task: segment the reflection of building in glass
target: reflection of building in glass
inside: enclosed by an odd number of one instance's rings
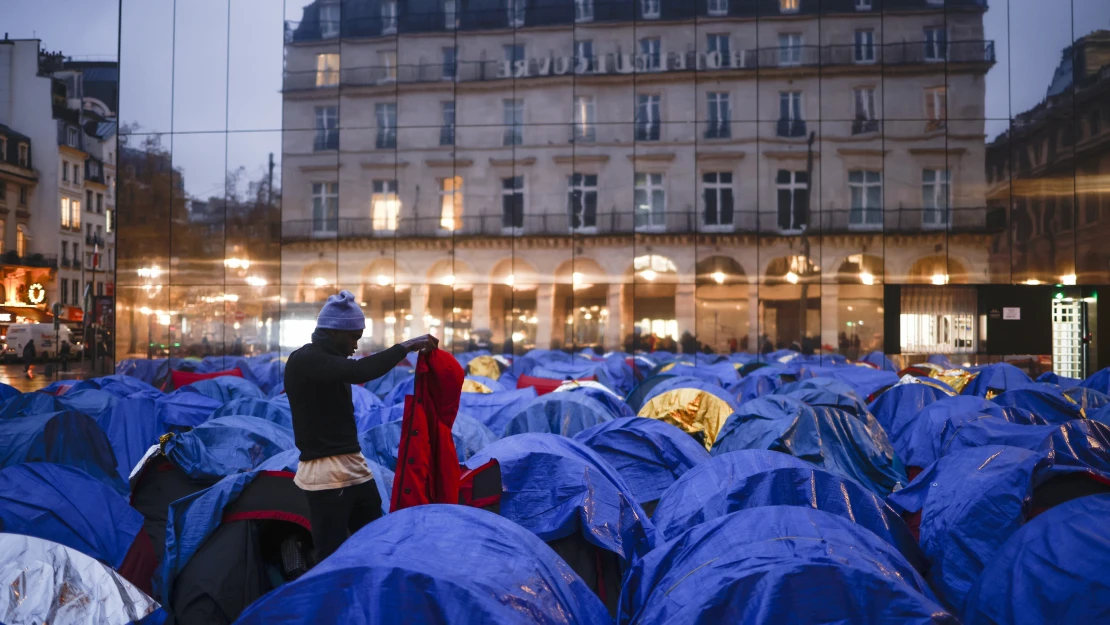
[[[867,3],[840,2],[817,15],[808,3],[692,2],[487,2],[480,8],[458,2],[315,1],[305,8],[302,22],[288,24],[285,61],[282,218],[283,320],[310,319],[326,294],[348,287],[364,300],[373,342],[384,344],[431,329],[453,342],[488,328],[494,344],[627,346],[634,334],[678,340],[688,332],[713,350],[756,350],[765,344],[825,344],[848,353],[882,346],[884,284],[951,285],[987,282],[990,233],[984,191],[984,76],[995,60],[991,43],[983,40],[983,1],[907,0],[880,12]],[[976,333],[914,326],[932,322],[907,299],[901,310],[918,344],[972,352]]]
[[[1005,275],[1012,269],[1012,282],[1058,284],[1104,284],[1110,281],[1110,248],[1106,244],[1110,231],[1110,189],[1107,182],[1110,163],[1110,31],[1102,30],[1083,37],[1066,50],[1042,104],[1015,117],[1009,131],[991,143],[987,150],[988,203],[1002,216],[1008,203],[1011,207],[1010,230],[994,242],[992,260],[996,272]]]

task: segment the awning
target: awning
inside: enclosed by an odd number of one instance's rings
[[[38,307],[4,306],[0,305],[0,323],[16,323],[19,317],[23,317],[31,321],[41,323],[53,321],[53,316],[47,311]]]

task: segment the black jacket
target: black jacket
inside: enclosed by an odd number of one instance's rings
[[[351,385],[365,383],[383,376],[403,360],[407,353],[404,347],[396,345],[386,350],[358,360],[352,360],[341,354],[324,333],[317,331],[313,333],[312,342],[291,353],[287,361],[284,375],[285,389],[291,408],[294,434],[301,461],[358,452],[360,448],[354,414]]]

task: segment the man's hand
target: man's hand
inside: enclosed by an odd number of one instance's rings
[[[400,344],[410,353],[418,351],[423,352],[429,352],[437,348],[439,342],[437,338],[429,334],[411,339]]]

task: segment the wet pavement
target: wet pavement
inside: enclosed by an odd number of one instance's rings
[[[33,369],[33,378],[29,379],[25,376],[24,365],[17,363],[0,365],[0,383],[8,384],[23,392],[28,392],[41,389],[59,379],[83,379],[111,373],[110,368],[102,368],[101,373],[94,373],[90,363],[81,364],[80,362],[70,363],[68,372],[57,372],[53,375],[47,376],[47,363],[36,363]]]

